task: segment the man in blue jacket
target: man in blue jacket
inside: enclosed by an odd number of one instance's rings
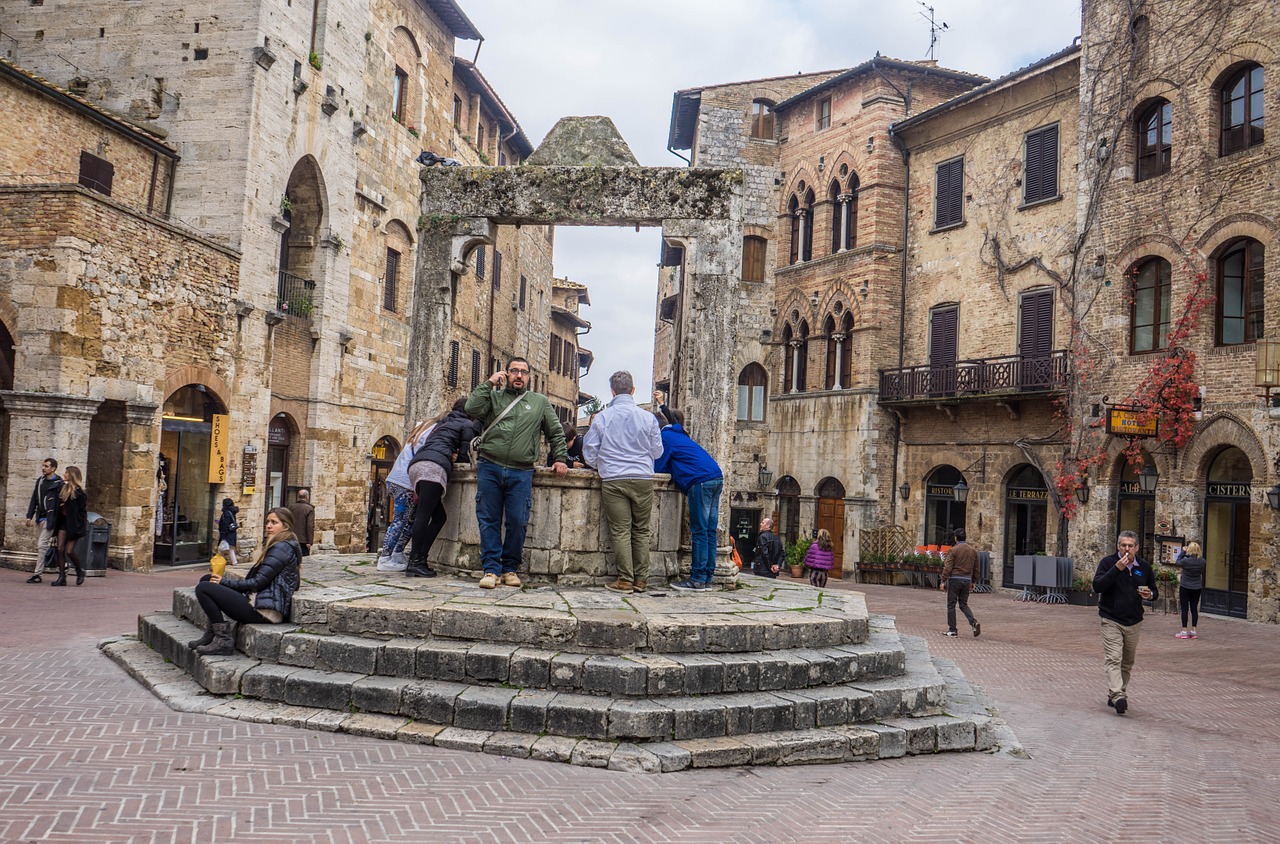
[[[1151,564],[1138,557],[1139,541],[1134,531],[1120,531],[1117,541],[1117,553],[1102,559],[1098,565],[1093,582],[1094,591],[1099,595],[1098,603],[1104,647],[1104,660],[1108,682],[1108,704],[1120,716],[1128,710],[1127,688],[1135,658],[1144,613],[1142,601],[1158,598],[1155,575]]]
[[[690,579],[672,585],[675,589],[701,591],[710,590],[715,567],[719,504],[723,485],[723,474],[715,460],[684,431],[682,411],[667,409],[661,392],[654,392],[654,403],[659,409],[655,414],[660,420],[663,452],[655,463],[655,473],[670,473],[673,483],[686,495],[689,509],[692,550]]]

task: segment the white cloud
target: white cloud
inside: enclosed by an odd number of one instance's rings
[[[477,64],[514,113],[535,147],[562,115],[610,115],[642,164],[679,166],[683,163],[665,150],[673,93],[679,89],[764,77],[855,66],[877,54],[906,59],[924,58],[929,44],[929,29],[915,0],[479,0],[462,0],[465,11],[486,38]],[[628,367],[637,375],[639,395],[650,377],[658,247],[657,230],[560,230],[556,233],[556,272],[590,285],[593,306],[583,311],[594,327],[585,342],[596,353],[596,364],[582,388],[608,397],[607,374]],[[986,0],[929,0],[949,29],[940,36],[937,58],[943,66],[997,77],[1066,47],[1079,34],[1080,0]],[[475,42],[458,42],[458,55],[471,59]]]

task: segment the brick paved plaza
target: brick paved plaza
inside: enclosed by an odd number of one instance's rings
[[[508,842],[667,841],[695,842],[968,841],[1268,841],[1280,824],[1280,681],[1276,667],[1280,628],[1208,618],[1197,641],[1176,641],[1177,616],[1149,615],[1131,690],[1131,711],[1122,719],[1106,708],[1096,609],[1019,603],[1006,595],[976,595],[971,603],[983,626],[982,638],[945,639],[945,597],[938,591],[860,585],[873,611],[895,615],[901,632],[924,636],[935,656],[952,659],[994,699],[1031,758],[969,753],[834,766],[689,771],[659,776],[632,775],[172,712],[97,651],[98,639],[133,629],[138,612],[168,609],[172,587],[192,583],[195,573],[111,574],[77,589],[26,585],[21,572],[0,572],[0,841]]]

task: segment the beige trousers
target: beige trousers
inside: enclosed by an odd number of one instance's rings
[[[1102,618],[1101,625],[1104,650],[1104,662],[1108,684],[1108,700],[1113,701],[1121,697],[1127,697],[1127,689],[1136,655],[1140,634],[1141,622],[1127,626]]]
[[[626,582],[647,581],[649,568],[650,522],[653,498],[653,481],[647,478],[607,480],[601,482],[601,499],[614,551],[618,579]]]

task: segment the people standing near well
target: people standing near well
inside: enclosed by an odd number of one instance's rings
[[[1198,639],[1197,630],[1201,597],[1204,586],[1207,561],[1201,556],[1202,550],[1199,542],[1191,542],[1186,547],[1185,552],[1174,564],[1182,568],[1179,589],[1179,603],[1181,618],[1181,631],[1175,635],[1180,639]],[[1188,630],[1188,613],[1190,613],[1190,630]]]
[[[785,555],[781,540],[773,531],[774,523],[772,518],[764,518],[760,523],[755,552],[752,564],[753,573],[759,576],[771,578],[776,578],[781,570]]]
[[[672,481],[686,496],[689,512],[692,559],[689,579],[672,585],[677,589],[710,591],[716,563],[719,506],[723,483],[723,473],[713,458],[685,432],[683,412],[666,407],[662,392],[655,392],[653,398],[662,426],[661,432],[663,451],[655,464],[655,472],[671,474]]]
[[[310,503],[310,491],[304,488],[297,491],[297,500],[287,508],[292,517],[292,525],[291,529],[304,557],[309,555],[314,535],[314,506]]]
[[[26,518],[28,528],[34,524],[38,526],[37,548],[37,557],[33,574],[26,583],[41,583],[49,552],[54,542],[54,515],[60,503],[59,496],[63,482],[57,471],[58,461],[50,456],[41,462],[41,476],[36,480]]]
[[[384,540],[376,565],[377,571],[384,572],[404,571],[408,564],[404,551],[410,540],[416,509],[412,482],[408,475],[408,466],[437,422],[433,420],[422,420],[411,430],[386,479],[387,497],[391,502],[392,517],[385,533]]]
[[[195,588],[195,596],[208,622],[207,632],[199,639],[188,642],[188,647],[203,655],[231,655],[234,651],[234,623],[267,624],[281,623],[290,619],[293,595],[300,586],[300,571],[301,549],[292,530],[292,514],[288,508],[278,507],[270,510],[265,518],[263,546],[246,577],[241,579],[221,574],[206,574]]]
[[[1135,659],[1143,616],[1142,600],[1154,600],[1158,595],[1154,571],[1148,562],[1138,557],[1139,544],[1137,534],[1132,531],[1122,531],[1117,537],[1117,553],[1104,558],[1098,564],[1093,583],[1094,590],[1097,594],[1104,650],[1104,661],[1108,683],[1108,704],[1119,715],[1124,715],[1128,708],[1128,684]]]
[[[447,511],[443,502],[450,473],[460,454],[466,454],[469,441],[479,433],[478,424],[465,413],[465,399],[458,399],[450,410],[431,425],[428,434],[406,468],[405,476],[417,498],[412,526],[412,549],[405,571],[406,577],[435,577],[437,573],[428,563],[428,553],[447,520]]]
[[[614,550],[617,578],[605,588],[622,593],[646,591],[649,571],[650,524],[653,500],[654,460],[663,455],[663,441],[657,421],[653,414],[638,407],[634,399],[634,379],[628,371],[618,371],[609,377],[613,399],[607,407],[596,415],[583,439],[583,456],[586,463],[596,468],[601,480],[601,499]]]
[[[553,467],[558,476],[567,473],[567,456],[562,427],[547,397],[528,390],[530,367],[524,358],[512,357],[505,371],[496,372],[472,391],[465,405],[466,413],[484,425],[476,456],[477,494],[476,510],[481,542],[481,560],[484,572],[478,585],[489,590],[500,584],[517,588],[521,582],[518,576],[532,500],[532,482],[534,467],[539,460],[540,442],[543,436],[551,446],[554,458]]]
[[[58,494],[58,504],[53,516],[59,571],[59,576],[51,586],[66,586],[66,563],[69,556],[76,570],[76,586],[83,585],[85,575],[83,566],[75,547],[79,539],[85,536],[88,529],[87,496],[83,486],[82,474],[78,467],[68,466],[63,474],[63,483]]]
[[[970,624],[975,637],[980,636],[981,626],[969,608],[967,601],[973,585],[980,575],[980,564],[977,551],[966,542],[966,532],[962,527],[953,532],[955,542],[946,556],[939,587],[947,592],[947,616],[948,628],[945,634],[950,637],[957,637],[956,612],[957,603]]]

